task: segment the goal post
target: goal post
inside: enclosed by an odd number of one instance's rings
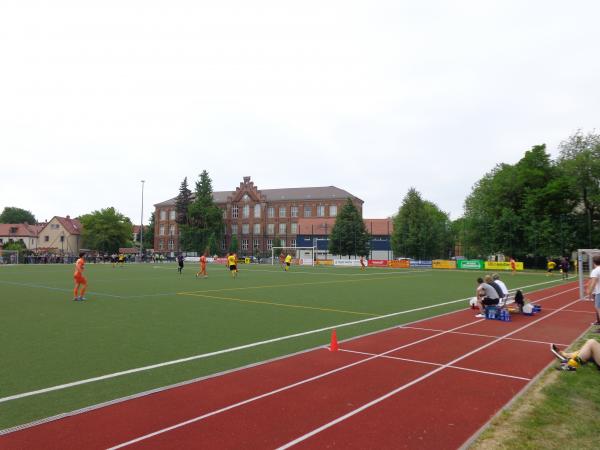
[[[19,263],[19,251],[15,250],[6,250],[0,249],[0,265],[17,264]]]
[[[284,246],[280,247],[272,247],[271,252],[271,262],[273,266],[275,263],[275,250],[281,250],[285,253],[291,255],[294,260],[296,260],[299,265],[307,265],[314,266],[314,262],[316,251],[316,247],[287,247]]]
[[[577,267],[579,286],[580,299],[584,299],[585,295],[585,274],[590,272],[593,266],[592,259],[595,255],[600,255],[600,249],[577,249]]]

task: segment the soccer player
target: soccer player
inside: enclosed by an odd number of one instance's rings
[[[203,278],[207,278],[206,266],[207,260],[206,255],[207,257],[207,252],[205,251],[203,255],[200,258],[200,272],[196,273],[196,277],[198,277],[202,274]]]
[[[288,271],[290,267],[292,259],[292,258],[291,254],[287,254],[285,258],[285,271]]]
[[[569,261],[567,257],[563,257],[560,264],[560,268],[562,275],[563,279],[568,279],[570,267],[570,265]]]
[[[85,263],[84,257],[86,253],[82,252],[79,254],[79,258],[76,262],[75,266],[74,279],[74,301],[81,301],[86,300],[85,294],[87,287],[87,279],[83,275]],[[81,290],[79,294],[78,293],[80,286]]]
[[[361,255],[360,258],[360,269],[361,271],[365,271],[366,269],[366,263],[363,255]]]
[[[285,256],[283,252],[281,254],[280,252],[279,258],[280,268],[281,266],[282,270],[285,270]]]
[[[120,253],[118,257],[118,259],[120,267],[124,267],[125,257],[126,256],[122,253]]]
[[[184,258],[182,254],[180,254],[177,256],[178,268],[178,272],[181,276],[182,275],[182,271],[184,267]]]
[[[552,276],[553,272],[556,267],[556,263],[553,260],[549,259],[548,258],[547,265],[547,276]]]
[[[229,268],[231,274],[234,279],[237,277],[237,257],[235,253],[227,255],[227,264]]]
[[[510,259],[510,266],[512,273],[512,275],[515,275],[516,271],[516,262],[514,258],[512,256]]]

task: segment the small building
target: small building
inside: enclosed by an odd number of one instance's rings
[[[39,225],[30,225],[26,223],[21,223],[19,224],[0,224],[0,246],[8,243],[17,242],[21,242],[27,249],[32,251],[37,248]]]
[[[38,237],[38,252],[42,251],[56,253],[74,255],[78,254],[81,248],[81,236],[82,226],[78,219],[71,219],[68,215],[65,217],[54,216],[50,221],[46,223],[40,231]]]
[[[301,218],[298,222],[298,226],[297,247],[317,247],[317,259],[331,259],[333,255],[328,254],[329,236],[335,223],[335,218],[326,218],[322,219],[308,218]],[[363,219],[366,228],[371,236],[370,245],[370,251],[368,259],[393,259],[391,247],[391,235],[393,228],[393,223],[392,219],[387,218],[385,219]]]

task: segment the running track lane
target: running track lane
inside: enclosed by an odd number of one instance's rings
[[[374,358],[348,368],[139,442],[126,448],[273,448],[290,442],[396,389],[424,376],[443,365],[493,341],[494,337],[512,333],[511,338],[540,339],[536,330],[552,341],[570,342],[589,326],[590,315],[565,310],[550,311],[532,318],[516,316],[512,323],[475,320],[470,309],[419,322],[418,327],[489,335],[469,336],[454,333],[398,328],[345,342],[341,346],[344,351],[333,353],[321,349],[102,408],[13,433],[0,437],[0,448],[106,448],[306,379],[340,367],[366,360],[373,354],[388,352],[386,357]],[[545,344],[502,340],[455,363],[459,368],[445,368],[379,403],[298,443],[298,447],[383,448],[457,448],[484,424],[552,359]],[[576,290],[561,294],[565,286],[537,292],[537,298],[553,295],[541,304],[561,308],[576,297]],[[591,310],[590,303],[576,302],[576,310]],[[539,318],[545,318],[525,328]]]

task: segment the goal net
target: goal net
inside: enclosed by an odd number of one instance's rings
[[[4,250],[0,249],[0,265],[13,264],[18,264],[19,262],[19,252],[16,250]]]
[[[292,263],[302,265],[307,265],[314,266],[314,261],[315,257],[316,247],[272,247],[271,258],[272,265],[279,262],[279,255],[282,254],[286,255],[288,254],[292,256]]]
[[[589,276],[590,272],[593,268],[592,259],[595,255],[600,255],[600,249],[578,249],[577,254],[577,268],[579,284],[579,288],[580,298],[584,300],[585,294],[585,278]]]

